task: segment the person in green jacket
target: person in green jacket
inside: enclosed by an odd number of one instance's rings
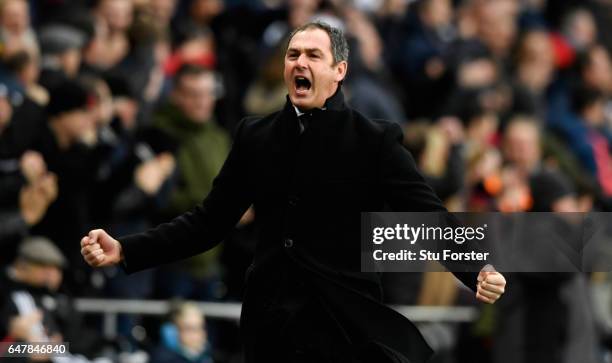
[[[186,64],[181,67],[175,76],[174,85],[169,103],[161,107],[154,115],[153,126],[165,133],[177,142],[178,148],[175,156],[177,161],[178,173],[176,183],[171,192],[169,204],[165,214],[170,217],[176,216],[190,209],[202,201],[203,196],[207,195],[211,189],[213,180],[218,173],[229,151],[231,143],[228,133],[217,124],[214,119],[215,91],[215,76],[212,71],[197,65]],[[215,280],[219,273],[217,260],[220,252],[218,248],[213,253],[196,256],[180,265],[190,276],[199,280]]]

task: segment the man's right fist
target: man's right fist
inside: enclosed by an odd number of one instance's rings
[[[81,241],[81,253],[88,264],[93,267],[101,267],[114,265],[120,263],[123,258],[121,244],[102,229],[97,229],[89,232],[87,236],[83,237]]]

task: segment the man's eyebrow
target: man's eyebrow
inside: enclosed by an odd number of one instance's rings
[[[314,52],[322,53],[322,50],[319,48],[308,48],[304,49],[298,48],[288,48],[287,52],[298,52],[302,50],[306,52],[307,53],[316,53]]]

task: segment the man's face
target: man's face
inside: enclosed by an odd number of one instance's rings
[[[605,48],[598,46],[592,50],[591,50],[589,66],[584,71],[584,78],[587,85],[592,86],[604,92],[608,92],[612,87],[612,65],[609,54]]]
[[[95,127],[95,119],[91,111],[84,109],[79,109],[66,112],[61,114],[56,117],[55,121],[60,129],[70,142],[75,142],[80,140]]]
[[[187,309],[179,318],[175,323],[179,332],[179,340],[183,348],[191,352],[198,353],[203,350],[207,339],[207,334],[204,327],[204,321],[202,315],[197,310]]]
[[[334,65],[330,38],[324,30],[315,28],[305,30],[294,35],[289,44],[285,57],[284,78],[290,99],[293,105],[304,111],[314,108],[320,108],[324,106],[326,100],[334,94],[340,81],[345,77],[347,69],[347,61],[341,61]]]
[[[536,126],[532,124],[520,123],[515,123],[509,125],[505,133],[503,149],[505,158],[510,162],[514,164],[522,170],[530,174],[538,164],[541,158],[541,154],[539,136],[539,132]]]
[[[62,283],[63,277],[63,271],[58,267],[50,265],[43,265],[35,263],[25,262],[17,264],[16,268],[19,269],[19,280],[31,286],[47,288],[52,291],[57,291]]]
[[[163,22],[169,22],[173,14],[176,7],[176,0],[150,0],[149,5],[151,9],[154,16],[159,19]]]
[[[29,6],[27,1],[21,0],[9,0],[3,5],[2,12],[1,25],[11,32],[18,34],[24,32],[28,27],[30,22],[29,13]]]
[[[113,31],[124,31],[128,29],[133,20],[133,5],[132,1],[126,0],[108,0],[100,2],[100,12],[101,14],[107,22],[109,27]]]
[[[185,75],[177,85],[173,96],[173,100],[176,105],[187,118],[192,121],[198,123],[203,123],[211,119],[214,109],[215,98],[214,94],[215,80],[212,73],[205,73],[196,75]]]

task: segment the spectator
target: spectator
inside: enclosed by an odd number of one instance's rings
[[[392,83],[383,63],[382,54],[382,41],[374,25],[361,13],[356,10],[346,10],[347,25],[349,32],[355,39],[357,44],[356,51],[351,53],[352,70],[347,80],[347,87],[351,96],[349,102],[357,110],[368,117],[376,119],[385,119],[404,124],[406,118],[401,105],[393,90]]]
[[[57,243],[70,263],[74,273],[69,276],[76,281],[69,281],[72,288],[83,288],[89,286],[85,282],[85,266],[77,259],[79,251],[74,251],[73,242],[87,228],[90,218],[89,201],[100,161],[93,146],[87,146],[84,142],[85,137],[95,128],[93,113],[91,109],[93,99],[82,85],[75,81],[64,81],[52,90],[50,101],[46,108],[47,124],[35,146],[36,150],[42,154],[49,170],[58,176],[58,198],[51,206],[43,219],[35,228],[36,233],[47,236]]]
[[[286,90],[282,74],[278,70],[283,63],[285,55],[284,41],[280,41],[274,48],[270,50],[268,55],[264,57],[262,64],[255,79],[248,88],[245,96],[244,107],[248,115],[261,115],[273,112],[281,108],[286,99]]]
[[[137,128],[135,124],[130,132],[117,132],[117,128],[125,123],[120,121],[112,127],[111,122],[117,113],[121,117],[132,117],[128,115],[121,115],[122,107],[139,104],[134,100],[125,100],[127,104],[121,104],[117,99],[113,102],[110,89],[105,81],[100,78],[89,76],[81,79],[96,98],[93,110],[96,126],[93,136],[98,138],[96,148],[106,150],[94,181],[96,193],[90,196],[91,203],[98,206],[91,212],[91,218],[112,230],[122,234],[130,234],[151,226],[151,222],[159,210],[166,205],[175,165],[175,160],[171,152],[175,150],[174,142],[157,130]],[[145,271],[129,276],[117,268],[109,268],[97,274],[95,279],[108,297],[128,299],[146,299],[152,297],[154,282],[154,271]],[[118,334],[128,342],[137,343],[132,334],[133,328],[140,323],[140,317],[135,315],[121,315],[118,320]],[[115,83],[113,87],[117,97],[121,87]]]
[[[546,116],[546,92],[553,79],[554,73],[554,64],[552,43],[547,32],[543,30],[531,30],[523,34],[519,40],[518,49],[516,56],[516,62],[515,77],[513,91],[513,104],[512,109],[514,113],[535,115],[539,120],[544,120]]]
[[[167,60],[164,66],[165,72],[168,76],[174,76],[180,67],[185,64],[197,64],[202,67],[213,68],[216,64],[216,59],[214,45],[214,34],[207,28],[203,28],[189,27],[183,32],[182,36],[178,41],[177,47]]]
[[[161,344],[151,353],[151,363],[213,363],[212,353],[207,334],[204,317],[198,306],[192,303],[182,303],[174,305],[170,313],[170,320],[162,326],[161,333]]]
[[[14,117],[15,111],[9,90],[3,83],[0,87],[0,242],[3,252],[0,256],[0,264],[11,262],[15,254],[18,241],[28,233],[29,229],[40,221],[46,213],[47,209],[57,196],[57,178],[54,173],[48,172],[46,163],[38,152],[28,150],[32,143],[23,141],[18,135],[26,130],[21,126],[28,126],[26,120]]]
[[[3,46],[3,56],[10,55],[20,50],[27,49],[32,49],[38,52],[38,46],[35,34],[30,25],[30,10],[28,0],[6,0],[1,3],[0,8],[0,40]]]
[[[8,87],[4,84],[0,84],[0,137],[2,141],[2,147],[0,151],[0,155],[5,157],[15,151],[9,148],[10,139],[8,141],[8,136],[10,128],[15,124],[12,122],[14,109],[12,104],[10,100],[10,96]]]
[[[215,86],[215,75],[201,66],[184,65],[177,73],[170,103],[160,109],[154,118],[154,126],[174,139],[178,145],[176,156],[178,172],[176,184],[171,192],[169,208],[165,212],[173,217],[195,206],[211,190],[213,180],[220,169],[229,150],[230,140],[226,132],[217,125],[214,118]],[[188,289],[180,294],[184,297],[193,298],[189,295],[198,291],[200,298],[213,297],[218,293],[210,292],[219,276],[217,257],[219,252],[218,248],[209,253],[200,255],[183,264],[183,268],[187,267],[190,277],[183,279],[188,285],[182,287]],[[194,283],[205,284],[202,288],[189,287]],[[172,284],[174,289],[182,290],[180,284]],[[169,275],[170,271],[163,275]]]
[[[40,77],[40,84],[49,90],[55,87],[59,84],[66,78],[75,79],[79,71],[81,64],[81,50],[85,46],[86,36],[83,32],[76,28],[68,25],[58,24],[44,26],[40,31],[40,40],[42,55],[42,69]]]
[[[596,45],[586,50],[579,60],[578,68],[585,86],[595,88],[607,95],[612,91],[612,64],[609,53],[602,45]]]
[[[190,5],[189,10],[190,17],[193,22],[197,24],[204,25],[210,25],[215,18],[223,12],[225,5],[223,0],[193,0]]]
[[[494,58],[497,61],[502,63],[507,61],[517,36],[517,28],[518,4],[511,0],[487,1],[477,0],[472,2],[476,19],[476,30],[478,39],[483,42],[492,53]]]
[[[97,41],[99,41],[100,51],[96,54],[100,57],[96,60],[96,64],[103,69],[109,69],[116,65],[128,54],[130,47],[128,34],[128,30],[134,18],[134,8],[132,0],[99,0],[95,11],[97,18]]]
[[[40,58],[39,54],[33,51],[23,50],[17,52],[5,60],[6,68],[10,71],[24,91],[25,96],[35,103],[32,105],[27,106],[29,107],[44,107],[47,103],[49,99],[48,91],[38,84],[41,69]]]
[[[596,89],[590,88],[583,88],[576,91],[574,98],[575,115],[574,118],[568,118],[568,123],[571,122],[572,129],[563,134],[570,148],[589,172],[595,177],[600,187],[605,198],[612,196],[612,185],[610,185],[610,151],[609,144],[612,139],[609,131],[605,127],[604,105],[605,99],[602,92]]]
[[[189,209],[199,202],[202,196],[207,194],[212,185],[212,180],[220,168],[229,149],[229,138],[225,131],[221,130],[214,120],[214,109],[216,80],[213,73],[199,66],[185,65],[179,71],[176,77],[170,103],[164,107],[155,115],[154,126],[160,129],[178,141],[179,147],[177,154],[178,167],[180,171],[178,186],[173,192],[171,207],[172,213],[179,213]]]
[[[579,53],[593,46],[597,40],[597,25],[593,16],[586,8],[577,8],[569,11],[563,18],[561,26],[561,32],[569,44],[576,53]]]
[[[19,160],[18,170],[12,171],[5,167],[0,178],[0,182],[2,186],[0,196],[1,203],[0,212],[0,244],[3,252],[0,258],[0,264],[5,264],[12,261],[15,256],[17,243],[22,238],[28,234],[30,228],[38,223],[44,216],[50,204],[54,202],[57,196],[57,178],[55,174],[48,172],[45,163],[40,154],[34,151],[26,151]],[[3,160],[2,164],[9,165],[11,160]]]
[[[91,357],[101,348],[99,336],[91,330],[83,327],[81,317],[75,310],[71,298],[59,292],[63,279],[63,269],[67,267],[67,261],[57,247],[48,239],[41,237],[30,237],[23,240],[15,262],[1,275],[0,304],[0,335],[4,341],[31,342],[70,342],[70,354],[83,354]]]
[[[495,363],[514,362],[571,362],[570,357],[580,357],[581,361],[596,363],[597,359],[594,353],[595,335],[592,313],[589,308],[584,275],[566,272],[564,268],[558,272],[513,274],[511,277],[515,287],[506,300],[500,305],[499,322],[494,337],[493,355]],[[529,181],[533,203],[532,211],[545,212],[577,212],[581,209],[570,181],[557,171],[542,168],[530,176]],[[518,237],[524,241],[546,244],[563,250],[564,245],[576,240],[576,236],[583,234],[572,223],[571,219],[547,215],[540,218],[537,223],[530,224],[527,232],[529,237]],[[526,263],[548,259],[550,264],[548,269],[555,271],[554,267],[567,263],[567,260],[552,262],[555,254],[546,253],[542,248],[535,248]],[[526,251],[530,246],[516,246]]]
[[[177,0],[150,0],[147,5],[150,12],[154,19],[159,23],[162,28],[166,29],[170,29],[171,24],[170,23],[175,12],[177,4]]]
[[[427,182],[444,202],[449,210],[462,210],[456,205],[448,205],[454,201],[450,200],[463,188],[465,165],[462,154],[464,143],[464,127],[456,117],[447,116],[440,119],[433,126],[428,122],[413,122],[405,126],[405,135],[404,143],[412,153]]]
[[[13,152],[17,155],[28,149],[33,147],[33,143],[40,137],[41,130],[45,127],[44,114],[44,109],[49,99],[49,93],[39,82],[41,69],[40,56],[37,51],[30,49],[23,49],[5,58],[5,67],[8,72],[7,79],[12,80],[15,85],[9,87],[9,98],[13,107],[13,117],[15,121],[11,123],[8,135]]]
[[[410,118],[431,116],[437,105],[436,100],[443,99],[447,96],[450,86],[447,59],[450,46],[456,38],[457,34],[452,22],[453,8],[450,0],[426,0],[417,2],[413,5],[414,13],[409,12],[405,20],[406,26],[404,37],[398,47],[387,50],[396,58],[393,68],[396,74],[400,77],[406,96],[405,108]]]

